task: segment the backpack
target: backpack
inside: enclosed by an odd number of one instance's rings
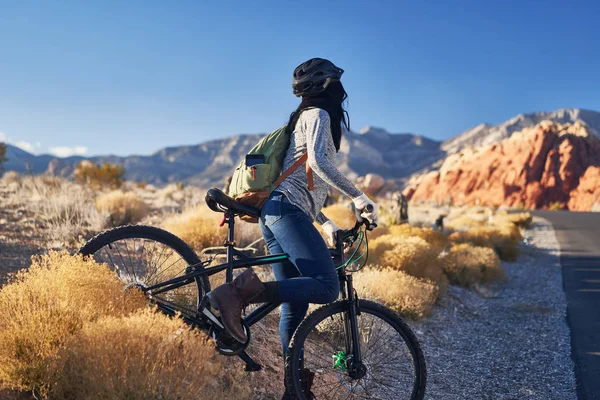
[[[228,195],[241,203],[260,209],[269,197],[272,191],[280,185],[288,176],[306,162],[306,167],[309,190],[313,190],[313,178],[312,171],[307,162],[308,157],[307,153],[300,157],[292,166],[282,173],[283,164],[290,142],[290,137],[286,131],[286,124],[271,133],[257,143],[235,169],[229,186]],[[248,216],[239,216],[243,221],[257,223],[258,219]]]

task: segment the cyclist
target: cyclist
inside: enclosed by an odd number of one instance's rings
[[[303,99],[297,109],[291,114],[287,128],[290,135],[290,144],[284,160],[283,170],[290,168],[304,153],[308,154],[308,168],[298,168],[279,185],[264,205],[261,212],[260,227],[270,254],[285,253],[289,256],[289,262],[274,264],[273,269],[277,281],[262,283],[251,269],[247,269],[230,283],[219,286],[208,294],[212,306],[220,311],[224,326],[235,339],[244,343],[247,337],[240,321],[243,308],[251,303],[281,302],[280,334],[284,358],[292,336],[307,312],[309,303],[325,304],[336,300],[339,292],[339,280],[328,248],[312,221],[319,223],[333,245],[335,233],[339,228],[321,212],[330,186],[351,198],[355,206],[358,219],[366,218],[373,223],[378,223],[378,206],[351,183],[334,165],[335,156],[340,148],[342,136],[342,125],[349,130],[347,114],[342,105],[348,96],[340,80],[344,71],[327,59],[313,58],[301,64],[294,70],[292,85],[294,94]],[[311,371],[303,371],[307,385],[304,393],[310,393]],[[364,211],[368,204],[374,206],[371,212]]]

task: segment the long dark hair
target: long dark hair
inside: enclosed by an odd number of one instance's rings
[[[302,111],[307,108],[312,107],[320,108],[328,112],[331,122],[331,132],[336,151],[339,151],[342,135],[342,124],[348,131],[350,128],[349,117],[344,107],[344,103],[348,96],[341,82],[339,81],[333,81],[324,92],[315,95],[303,97],[299,106],[290,116],[286,132],[290,135],[293,131]]]

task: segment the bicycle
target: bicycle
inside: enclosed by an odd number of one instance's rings
[[[301,388],[300,372],[304,367],[315,373],[312,390],[316,398],[423,399],[426,381],[426,369],[424,357],[417,339],[406,323],[394,312],[375,302],[360,299],[353,286],[352,272],[360,269],[351,267],[362,258],[366,264],[368,248],[367,231],[372,228],[365,222],[357,222],[354,228],[337,232],[336,248],[329,249],[336,264],[340,283],[340,298],[309,313],[298,327],[291,341],[285,362],[285,384],[301,399],[306,398]],[[286,254],[274,254],[252,257],[238,250],[234,241],[235,216],[243,215],[259,217],[259,210],[237,202],[217,189],[210,189],[206,196],[207,205],[214,211],[224,213],[221,226],[227,223],[226,262],[213,266],[214,257],[204,261],[181,239],[159,228],[137,225],[120,227],[106,231],[89,240],[79,251],[83,256],[93,256],[98,262],[106,262],[126,284],[126,288],[138,288],[164,313],[174,316],[178,315],[193,327],[205,330],[214,341],[220,353],[227,356],[239,356],[245,363],[246,371],[258,371],[261,367],[245,352],[251,341],[250,328],[281,305],[269,303],[260,305],[243,318],[243,325],[248,337],[246,343],[236,342],[225,330],[218,316],[213,312],[205,295],[210,289],[209,276],[226,270],[226,282],[233,280],[233,270],[264,265],[287,260]],[[130,249],[129,240],[134,241]]]

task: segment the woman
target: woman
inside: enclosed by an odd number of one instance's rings
[[[284,358],[293,333],[306,314],[309,303],[325,304],[336,300],[339,292],[339,281],[328,247],[313,224],[315,219],[327,234],[332,245],[338,227],[320,212],[326,199],[329,186],[333,187],[352,199],[359,219],[364,218],[377,224],[377,206],[336,168],[334,162],[342,137],[342,124],[349,129],[342,102],[348,97],[340,81],[343,71],[327,59],[313,58],[298,66],[293,73],[293,93],[302,100],[296,111],[291,114],[287,128],[290,135],[290,145],[285,156],[283,170],[287,170],[307,152],[307,164],[315,174],[308,173],[306,168],[297,168],[276,189],[262,208],[260,226],[264,238],[271,254],[286,253],[291,261],[272,265],[277,281],[262,283],[251,269],[246,270],[231,283],[220,286],[208,294],[212,306],[220,310],[224,325],[232,336],[242,343],[246,341],[246,335],[240,322],[242,308],[250,303],[281,302],[280,334]],[[373,211],[369,213],[363,211],[369,204],[373,206]]]

